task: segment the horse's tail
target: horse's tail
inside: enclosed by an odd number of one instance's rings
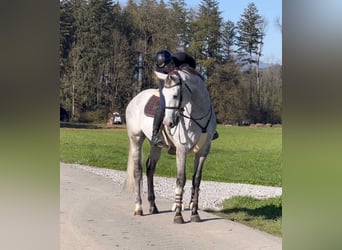
[[[124,185],[124,190],[131,194],[132,193],[134,192],[135,188],[135,184],[134,173],[135,167],[134,163],[132,150],[132,146],[130,144],[129,149],[128,159],[127,166],[127,172],[126,179]]]
[[[130,141],[128,158],[127,167],[127,172],[126,179],[124,185],[124,190],[131,194],[135,191],[135,183],[136,183],[135,179],[135,175],[143,174],[142,173],[141,167],[142,163],[142,152],[137,149],[135,145],[132,141]],[[142,177],[141,175],[140,182],[140,187],[142,187]]]

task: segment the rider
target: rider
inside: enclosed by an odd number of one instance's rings
[[[167,50],[159,50],[155,55],[156,72],[167,74],[171,72],[175,69],[179,69],[182,65],[187,65],[196,70],[196,62],[194,58],[188,54],[184,52],[178,52],[173,54]],[[156,110],[153,123],[153,128],[151,142],[152,146],[161,146],[162,142],[158,136],[161,125],[164,117],[165,109],[165,100],[163,95],[162,90],[164,86],[164,80],[159,80],[158,84],[160,96],[160,104]],[[217,138],[218,136],[217,132],[215,132],[213,140]]]

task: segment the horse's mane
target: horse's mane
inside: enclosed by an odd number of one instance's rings
[[[181,71],[185,71],[190,74],[192,75],[196,75],[200,77],[203,81],[205,81],[204,77],[196,70],[188,65],[185,65],[180,68]]]

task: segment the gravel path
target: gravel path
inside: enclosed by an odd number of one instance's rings
[[[206,209],[208,208],[216,210],[221,208],[221,204],[223,200],[228,199],[234,196],[249,196],[260,199],[270,198],[282,195],[282,187],[272,187],[266,186],[245,184],[227,183],[207,181],[202,181],[200,188],[201,188],[199,200],[199,205],[200,209]],[[167,200],[174,201],[174,194],[176,179],[174,178],[161,177],[155,176],[154,181],[156,200],[158,204],[158,197],[162,197]],[[99,168],[75,164],[68,164],[70,165],[91,173],[108,178],[121,185],[122,187],[126,177],[126,172],[109,169]],[[183,197],[185,206],[187,206],[190,200],[191,185],[191,181],[187,180]],[[143,187],[144,193],[147,194],[147,188],[146,177],[144,174]]]

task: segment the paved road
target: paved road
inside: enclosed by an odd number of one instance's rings
[[[228,249],[232,250],[239,249],[254,250],[252,249],[274,250],[281,249],[282,242],[281,238],[270,235],[234,222],[225,220],[200,210],[200,215],[203,221],[199,223],[190,223],[190,211],[184,211],[183,216],[187,223],[180,225],[173,223],[173,214],[170,210],[172,204],[168,201],[157,199],[157,204],[161,213],[155,215],[133,216],[134,204],[134,198],[122,192],[122,186],[107,178],[93,174],[67,164],[61,163],[60,170],[60,249],[65,250],[77,249],[84,250],[129,249],[205,249]],[[143,197],[144,212],[148,212],[147,197]]]

